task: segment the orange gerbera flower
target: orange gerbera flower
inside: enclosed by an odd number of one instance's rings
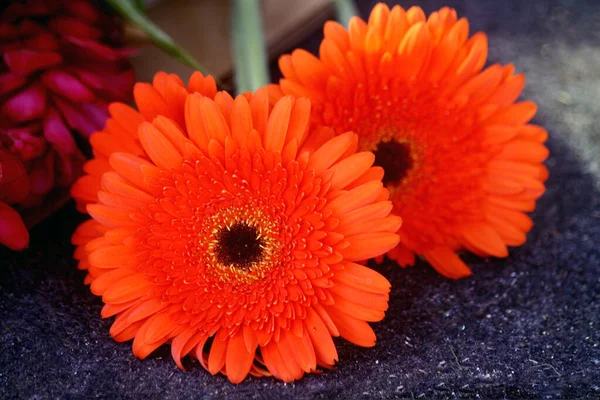
[[[471,272],[455,252],[464,248],[482,256],[507,257],[507,246],[523,245],[533,222],[524,212],[535,210],[535,200],[543,193],[547,170],[541,163],[549,155],[544,143],[548,135],[543,128],[526,123],[535,115],[536,105],[530,101],[515,103],[524,85],[524,75],[515,75],[513,66],[493,65],[482,71],[487,55],[487,39],[485,33],[478,33],[469,38],[469,25],[466,19],[457,20],[456,11],[446,7],[426,18],[420,7],[413,7],[406,11],[397,5],[390,11],[386,5],[378,4],[371,13],[368,24],[359,18],[351,19],[348,31],[335,22],[326,22],[319,59],[300,49],[280,58],[280,67],[285,79],[270,89],[273,96],[288,94],[309,97],[313,105],[312,119],[315,124],[331,126],[338,134],[350,130],[359,134],[359,149],[373,151],[376,155],[375,164],[385,168],[384,182],[390,191],[395,211],[405,219],[400,232],[401,244],[387,254],[403,266],[414,264],[414,253],[423,255],[437,271],[450,278],[469,276]]]
[[[182,358],[191,352],[210,373],[224,373],[234,383],[242,381],[249,373],[256,376],[271,375],[290,382],[321,366],[330,368],[338,359],[332,336],[340,336],[360,346],[374,346],[376,336],[366,321],[381,321],[387,308],[389,283],[382,275],[354,262],[382,254],[397,245],[400,218],[389,214],[392,208],[380,169],[372,167],[374,155],[368,152],[356,153],[358,138],[352,132],[336,136],[330,128],[321,128],[309,134],[310,102],[286,96],[271,107],[266,89],[232,98],[225,92],[215,93],[214,84],[196,73],[187,91],[177,78],[159,74],[153,85],[137,84],[135,91],[140,113],[123,105],[113,105],[107,128],[90,139],[97,157],[87,165],[88,176],[82,178],[72,192],[93,218],[80,226],[73,237],[81,269],[87,269],[92,292],[103,297],[102,317],[117,316],[110,332],[117,342],[133,339],[133,353],[142,359],[164,343],[171,343],[172,356],[180,368]]]

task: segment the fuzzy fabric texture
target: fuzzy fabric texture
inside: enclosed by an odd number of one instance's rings
[[[600,3],[590,0],[507,1],[485,0],[423,0],[418,3],[427,13],[448,4],[471,21],[472,31],[485,30],[490,37],[490,62],[513,62],[528,78],[524,96],[537,102],[540,110],[534,121],[550,131],[547,190],[533,216],[536,224],[524,246],[513,250],[506,260],[466,258],[473,271],[472,278],[450,282],[422,263],[404,270],[391,263],[373,266],[393,283],[386,320],[373,325],[379,341],[373,349],[361,349],[337,339],[340,360],[338,368],[288,385],[271,379],[249,379],[240,385],[231,385],[224,376],[211,376],[196,362],[186,360],[187,372],[179,371],[165,346],[142,362],[131,354],[130,344],[115,343],[108,333],[110,321],[100,319],[101,302],[82,284],[84,274],[75,268],[69,236],[84,217],[71,204],[33,230],[30,248],[20,254],[0,249],[0,398],[164,398],[183,399],[214,398],[342,398],[597,398],[600,394],[600,193],[597,188],[599,140],[597,105],[600,99],[598,62]],[[322,36],[320,31],[299,46],[315,52]],[[362,16],[367,15],[375,1],[359,1]],[[404,8],[412,4],[402,0]]]

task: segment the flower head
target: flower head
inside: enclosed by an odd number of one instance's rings
[[[285,96],[271,107],[266,89],[232,98],[225,92],[215,93],[214,80],[195,73],[186,89],[177,77],[158,74],[153,85],[138,84],[134,90],[140,113],[120,103],[110,106],[111,116],[104,131],[91,136],[96,157],[85,166],[88,173],[71,190],[76,199],[85,206],[92,219],[82,224],[73,237],[81,267],[87,270],[92,292],[103,297],[103,317],[117,316],[110,332],[117,342],[133,339],[133,352],[142,359],[164,343],[170,343],[173,358],[181,368],[181,359],[191,352],[212,375],[221,372],[237,384],[249,374],[257,376],[270,375],[289,382],[321,366],[330,368],[338,358],[332,336],[340,336],[360,346],[374,346],[375,336],[367,321],[381,321],[387,308],[389,284],[383,276],[355,262],[384,253],[398,244],[399,217],[389,215],[392,207],[378,168],[373,168],[374,154],[356,151],[357,136],[349,132],[336,137],[329,127],[309,132],[310,101]]]
[[[375,164],[385,168],[384,182],[390,191],[395,210],[405,220],[400,230],[401,244],[387,254],[401,265],[413,265],[416,254],[424,256],[434,268],[447,277],[457,278],[469,275],[470,271],[455,252],[465,248],[481,256],[507,257],[507,246],[522,245],[533,223],[525,213],[534,210],[536,199],[543,193],[547,170],[541,163],[549,154],[544,144],[548,134],[543,128],[528,123],[536,112],[536,105],[529,101],[515,103],[525,82],[523,74],[515,74],[513,65],[493,65],[483,70],[487,55],[486,34],[478,33],[469,38],[469,24],[465,18],[458,20],[455,10],[443,8],[427,17],[418,6],[407,11],[396,5],[391,11],[381,3],[372,11],[368,23],[358,18],[352,19],[347,30],[335,22],[326,23],[319,59],[300,49],[280,58],[279,65],[285,78],[270,90],[275,99],[283,94],[309,97],[313,105],[312,116],[313,124],[331,126],[337,134],[351,130],[359,134],[359,149],[375,152]]]
[[[30,213],[45,200],[49,202],[51,192],[66,190],[80,173],[84,159],[71,134],[74,130],[86,136],[102,128],[107,117],[107,105],[109,101],[129,99],[134,75],[125,53],[120,47],[118,24],[88,1],[72,0],[27,0],[11,2],[0,10],[0,104],[0,205],[7,213],[0,213],[0,221],[7,236],[0,234],[0,243],[15,249],[21,249],[27,245],[28,237],[27,231],[17,211]]]

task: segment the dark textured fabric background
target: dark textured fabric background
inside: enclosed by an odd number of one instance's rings
[[[195,362],[187,360],[188,372],[178,370],[165,346],[143,362],[133,356],[129,343],[115,343],[108,334],[111,321],[100,319],[101,301],[90,294],[82,282],[84,274],[75,269],[69,237],[82,218],[70,204],[34,230],[30,249],[19,254],[0,249],[0,398],[162,398],[183,399],[216,398],[425,398],[600,398],[600,198],[594,179],[598,161],[599,43],[600,1],[447,0],[471,21],[472,30],[485,30],[490,36],[490,62],[512,62],[529,76],[525,96],[541,105],[536,122],[548,127],[550,151],[548,189],[533,216],[536,224],[525,246],[513,250],[507,260],[484,260],[468,257],[474,277],[456,282],[444,279],[422,262],[408,270],[389,265],[375,267],[393,283],[388,318],[374,326],[379,340],[375,348],[362,349],[337,339],[340,361],[337,369],[287,385],[272,379],[250,379],[235,387],[222,376],[211,376]],[[436,0],[424,0],[419,3],[428,13],[445,4]],[[300,46],[315,51],[321,36],[320,31]],[[364,17],[375,2],[358,2]]]

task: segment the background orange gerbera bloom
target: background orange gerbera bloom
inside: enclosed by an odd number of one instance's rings
[[[325,24],[319,59],[301,49],[280,58],[279,64],[284,77],[278,86],[271,86],[271,94],[276,98],[284,94],[309,97],[313,104],[312,120],[314,124],[331,126],[338,133],[352,130],[360,136],[359,147],[376,153],[375,164],[385,168],[384,182],[390,191],[395,211],[404,218],[400,245],[387,254],[402,266],[414,264],[416,254],[423,255],[436,270],[447,277],[458,278],[470,275],[471,271],[455,253],[462,248],[482,256],[507,257],[507,246],[517,246],[524,243],[533,221],[524,213],[534,210],[537,198],[543,194],[547,170],[541,163],[549,155],[544,143],[548,135],[543,128],[528,123],[536,112],[536,104],[528,101],[515,103],[521,92],[525,80],[522,74],[515,75],[513,65],[493,65],[482,71],[487,55],[486,34],[478,33],[469,38],[469,24],[465,18],[458,20],[454,9],[444,8],[426,18],[421,8],[413,7],[406,11],[397,5],[392,10],[380,3],[373,10],[367,23],[358,17],[352,19],[347,30],[334,21]]]
[[[237,384],[249,374],[274,376],[289,382],[321,367],[332,367],[338,358],[332,336],[340,336],[360,346],[373,346],[376,338],[367,321],[381,321],[387,308],[389,284],[383,276],[354,262],[379,255],[396,246],[401,218],[389,215],[392,206],[371,152],[356,153],[358,138],[352,132],[336,136],[330,128],[321,128],[309,134],[310,101],[285,96],[271,108],[266,88],[234,99],[224,92],[214,93],[214,82],[196,74],[191,80],[202,83],[196,93],[188,94],[179,79],[159,73],[153,86],[138,84],[135,90],[140,113],[123,105],[113,105],[106,130],[91,137],[96,157],[88,165],[88,174],[72,190],[93,218],[80,226],[73,237],[81,269],[87,269],[92,292],[104,300],[103,317],[117,316],[110,332],[117,342],[133,339],[133,352],[142,359],[164,343],[171,343],[172,356],[181,368],[181,358],[192,352],[212,375],[221,372]]]

